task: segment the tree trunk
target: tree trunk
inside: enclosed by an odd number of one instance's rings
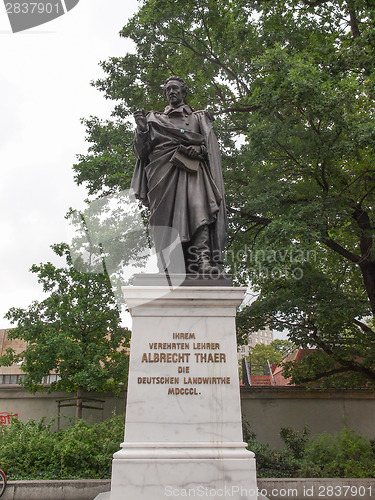
[[[365,287],[371,306],[372,313],[375,315],[375,264],[372,260],[373,248],[373,230],[370,218],[368,212],[362,209],[360,203],[354,208],[353,217],[361,232],[359,242],[361,257],[358,263],[361,270]]]
[[[357,15],[355,9],[354,3],[352,0],[348,0],[347,3],[350,19],[350,25],[353,37],[354,38],[360,37],[360,33],[358,20]]]
[[[375,315],[375,263],[366,261],[368,262],[363,262],[359,264],[362,274],[366,290],[371,306],[372,313]]]
[[[76,403],[76,424],[79,419],[82,419],[82,388],[78,386],[76,398],[77,396]]]

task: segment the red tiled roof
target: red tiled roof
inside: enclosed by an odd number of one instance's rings
[[[271,379],[271,376],[269,375],[252,375],[250,376],[251,386],[269,386],[274,385]]]

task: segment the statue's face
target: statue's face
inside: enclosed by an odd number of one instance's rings
[[[168,101],[171,106],[175,108],[179,107],[180,105],[184,103],[184,96],[182,90],[182,86],[180,82],[175,80],[170,80],[167,84],[165,88],[165,93]]]

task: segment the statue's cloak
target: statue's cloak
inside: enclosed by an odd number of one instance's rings
[[[201,134],[174,127],[164,113],[150,112],[147,116],[149,131],[144,133],[137,132],[134,144],[134,150],[137,157],[137,161],[131,185],[136,197],[142,201],[151,211],[150,223],[152,228],[171,227],[177,230],[182,243],[189,242],[199,227],[209,224],[210,232],[210,241],[215,262],[220,262],[226,239],[226,209],[220,150],[212,125],[211,115],[205,111],[196,111],[195,115],[199,124]],[[200,161],[197,173],[189,172],[172,164],[171,159],[180,144],[187,147],[193,145],[204,145],[208,151],[207,160]],[[169,233],[157,230],[155,245],[158,251],[168,247],[171,243]]]

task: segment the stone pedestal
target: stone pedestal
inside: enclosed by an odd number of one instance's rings
[[[132,286],[123,288],[125,299],[133,319],[124,442],[119,452],[114,454],[110,500],[162,500],[181,497],[256,499],[256,475],[254,454],[246,450],[242,434],[235,320],[236,310],[243,298],[246,289],[229,287],[184,286],[173,290],[157,286]]]

